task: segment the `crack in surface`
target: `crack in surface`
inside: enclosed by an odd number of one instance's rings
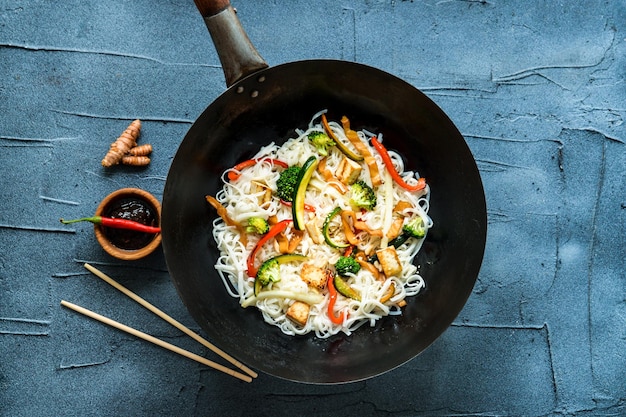
[[[79,138],[71,137],[47,138],[13,137],[15,136],[0,136],[0,147],[5,148],[52,148],[57,142],[70,141],[76,140]]]
[[[74,201],[67,200],[56,198],[51,197],[43,195],[39,195],[39,198],[45,201],[62,204],[65,205],[77,206],[81,204],[81,203]]]
[[[43,336],[49,336],[49,331],[39,329],[49,327],[51,321],[47,320],[33,319],[18,317],[0,317],[0,323],[4,328],[0,329],[0,334],[19,336],[34,336],[38,337]]]
[[[590,240],[589,249],[587,253],[587,330],[588,334],[587,336],[589,341],[593,341],[593,322],[592,318],[593,314],[592,307],[593,307],[592,298],[592,288],[594,257],[595,249],[597,242],[597,219],[600,206],[603,188],[606,175],[606,162],[607,140],[602,142],[599,176],[596,195],[591,213]],[[588,346],[590,357],[594,358],[594,344],[590,342]],[[591,376],[595,375],[594,364],[593,358],[590,363]]]
[[[112,360],[110,358],[103,361],[80,363],[73,364],[75,363],[65,365],[61,362],[59,365],[57,369],[60,370],[68,370],[98,366],[103,365],[108,363]]]
[[[85,118],[112,120],[131,121],[139,118],[143,122],[152,122],[171,123],[192,124],[195,120],[190,119],[147,116],[139,117],[141,116],[122,116],[104,115],[82,112],[66,111],[68,110],[51,109],[50,111],[60,114]]]
[[[144,60],[166,66],[185,66],[196,67],[213,68],[222,69],[220,65],[211,64],[191,63],[169,62],[145,55],[103,50],[92,50],[86,49],[51,46],[30,45],[26,44],[6,43],[0,43],[0,47],[10,48],[36,52],[50,52],[73,53],[117,57]]]

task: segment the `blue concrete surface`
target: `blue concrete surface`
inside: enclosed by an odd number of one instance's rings
[[[469,302],[450,328],[423,354],[396,370],[363,382],[332,387],[295,384],[264,375],[248,385],[59,307],[61,298],[75,302],[212,359],[214,355],[84,271],[82,262],[91,262],[195,330],[199,331],[175,293],[160,252],[140,262],[118,262],[99,249],[89,226],[62,227],[57,219],[89,215],[105,195],[121,187],[141,187],[160,198],[171,159],[194,118],[225,89],[221,69],[206,29],[192,1],[63,1],[3,0],[0,11],[0,416],[293,416],[304,415],[329,416],[609,416],[626,415],[626,131],[626,2],[589,0],[570,2],[475,0],[237,1],[234,5],[252,40],[270,65],[308,58],[336,58],[369,64],[399,76],[424,91],[447,112],[467,140],[483,176],[488,205],[489,233],[483,267]],[[144,120],[141,141],[155,147],[152,164],[146,169],[121,168],[105,172],[99,164],[111,141],[136,117]]]

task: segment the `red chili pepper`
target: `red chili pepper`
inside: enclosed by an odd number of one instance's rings
[[[146,225],[142,223],[130,220],[119,218],[113,218],[98,216],[91,217],[88,217],[71,220],[60,219],[61,223],[67,224],[86,221],[107,227],[130,230],[154,234],[162,232],[160,228]]]
[[[419,191],[425,188],[426,184],[425,178],[419,178],[417,184],[413,185],[410,185],[405,182],[396,170],[386,148],[378,141],[376,137],[371,137],[372,144],[381,156],[385,165],[387,170],[392,177],[395,182],[400,186],[405,189],[412,192]]]
[[[314,213],[315,211],[315,207],[305,203],[304,206],[305,211],[308,211]],[[284,205],[290,207],[292,207],[292,202],[286,201],[281,199],[280,202]]]
[[[334,308],[337,297],[337,292],[334,286],[332,277],[330,277],[327,284],[328,286],[330,296],[328,306],[328,315],[331,321],[335,324],[342,324],[344,320],[345,314],[343,310],[340,315],[336,316],[334,312]]]
[[[247,273],[249,277],[255,277],[258,269],[254,264],[256,255],[263,245],[268,241],[286,229],[289,224],[292,220],[290,219],[286,219],[279,222],[272,226],[268,232],[259,240],[249,255],[247,261]]]
[[[285,162],[277,159],[267,158],[255,158],[257,159],[252,159],[244,161],[234,166],[231,171],[228,172],[228,178],[230,181],[234,181],[238,179],[241,175],[240,171],[246,168],[254,165],[260,162],[270,162],[271,164],[280,166],[284,168],[288,168],[288,164]]]

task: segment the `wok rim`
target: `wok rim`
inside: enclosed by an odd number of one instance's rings
[[[445,112],[433,101],[421,91],[401,78],[377,68],[364,64],[354,62],[331,59],[306,59],[282,64],[262,69],[246,76],[229,87],[207,106],[194,122],[186,134],[178,148],[168,172],[163,198],[163,221],[162,230],[163,238],[162,245],[168,271],[179,296],[194,319],[208,335],[212,336],[198,320],[188,304],[181,285],[184,280],[177,279],[171,265],[172,255],[167,254],[171,253],[168,224],[169,220],[168,213],[170,205],[169,192],[172,172],[177,166],[183,146],[191,141],[187,139],[218,101],[224,100],[241,86],[277,71],[299,66],[315,64],[347,66],[354,70],[364,70],[376,73],[383,77],[389,77],[402,84],[413,92],[418,94],[433,105],[456,131],[462,142],[460,146],[466,149],[471,159],[480,190],[477,202],[481,209],[481,219],[475,219],[477,223],[481,223],[481,248],[479,252],[474,254],[473,263],[475,270],[471,272],[472,278],[470,287],[467,291],[458,311],[454,311],[451,318],[439,333],[423,347],[408,357],[385,369],[363,374],[362,376],[348,380],[328,381],[314,381],[292,378],[273,372],[265,367],[248,361],[248,365],[270,375],[293,382],[309,384],[338,384],[355,382],[364,380],[384,374],[405,364],[418,356],[440,338],[465,306],[479,275],[486,249],[487,229],[487,212],[484,188],[476,162],[464,138]],[[220,342],[216,340],[215,344],[220,347]],[[362,331],[357,328],[356,332]],[[284,336],[290,338],[294,336]]]

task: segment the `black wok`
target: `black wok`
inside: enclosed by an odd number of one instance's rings
[[[178,293],[191,314],[213,343],[253,368],[284,379],[308,383],[340,383],[360,380],[381,374],[414,358],[440,336],[460,312],[472,290],[482,262],[486,239],[486,208],[483,187],[476,164],[462,136],[442,110],[416,88],[385,72],[355,63],[331,60],[315,60],[289,63],[268,68],[249,42],[228,2],[203,4],[197,3],[220,55],[229,88],[207,108],[189,130],[173,160],[164,190],[162,210],[163,247],[168,268]],[[428,180],[432,191],[430,215],[435,222],[416,260],[427,286],[423,293],[409,299],[402,315],[380,319],[375,327],[363,326],[350,336],[340,334],[321,341],[314,336],[292,337],[265,323],[256,308],[241,309],[237,300],[228,295],[214,267],[218,254],[211,232],[215,211],[205,202],[205,194],[215,195],[221,186],[220,177],[224,170],[252,156],[262,146],[272,141],[281,142],[294,135],[294,128],[305,128],[312,114],[326,108],[331,121],[347,114],[354,127],[383,133],[386,146],[405,155],[407,168],[416,170]]]

